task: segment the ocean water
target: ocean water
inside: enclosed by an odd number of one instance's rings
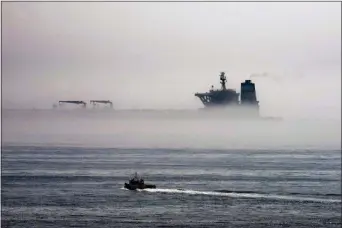
[[[208,118],[160,113],[131,113],[97,112],[15,111],[3,111],[2,134],[1,227],[341,227],[341,173],[340,126],[337,120],[286,120],[279,122],[228,121],[216,118]],[[123,188],[124,183],[136,171],[143,175],[146,183],[156,184],[157,189],[130,191]]]

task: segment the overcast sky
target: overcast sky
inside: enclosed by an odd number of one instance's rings
[[[226,71],[228,79],[228,87],[240,90],[239,84],[253,74],[262,74],[268,77],[254,77],[257,89],[257,94],[263,112],[312,112],[316,110],[340,110],[341,104],[341,3],[320,3],[316,2],[298,3],[143,3],[47,3],[7,3],[2,4],[2,84],[3,107],[51,107],[57,100],[68,99],[77,100],[104,99],[112,99],[116,108],[194,108],[201,107],[200,101],[194,96],[194,92],[207,91],[211,85],[219,86],[218,76],[220,71]]]

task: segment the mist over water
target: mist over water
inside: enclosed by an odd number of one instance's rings
[[[1,227],[8,227],[197,227],[236,227],[240,228],[291,227],[341,228],[341,5],[337,2],[290,3],[286,2],[203,2],[199,3],[141,2],[7,2],[2,4],[2,65],[1,124],[2,130]],[[233,118],[225,111],[198,111],[203,105],[194,93],[207,91],[212,87],[219,89],[219,74],[223,70],[227,76],[227,88],[240,92],[240,83],[249,78],[254,83],[262,117],[282,117],[282,121]],[[72,108],[76,106],[51,108],[61,100],[81,100],[87,102],[97,100],[112,100],[114,109]],[[146,181],[157,186],[154,190],[132,191],[124,190],[123,185],[134,171],[144,174]]]
[[[316,149],[341,149],[341,123],[340,119],[308,118],[304,119],[298,118],[285,118],[281,121],[269,120],[228,119],[224,112],[204,112],[192,110],[167,111],[147,110],[143,111],[115,110],[4,110],[2,126],[3,132],[2,138],[4,143],[42,145],[106,147],[125,148],[183,148],[238,149]]]
[[[271,3],[242,3],[236,2],[208,3],[123,3],[116,2],[86,3],[33,3],[13,2],[3,4],[2,42],[3,46],[2,54],[2,105],[6,108],[49,108],[59,100],[77,100],[108,99],[113,101],[115,107],[121,109],[174,109],[202,108],[201,102],[193,94],[208,91],[213,84],[216,89],[220,87],[218,75],[220,71],[225,71],[227,76],[227,87],[239,91],[241,82],[251,77],[256,86],[257,95],[263,115],[269,115],[299,117],[341,115],[341,10],[338,2],[292,3],[287,2]]]
[[[119,147],[180,147],[203,148],[270,148],[285,147],[289,148],[328,147],[339,148],[341,132],[341,10],[338,3],[231,3],[86,3],[3,3],[3,67],[2,82],[3,128],[3,142],[20,143],[60,144]],[[227,88],[240,90],[240,83],[249,78],[254,82],[262,116],[273,116],[285,118],[282,122],[262,121],[233,121],[224,114],[199,114],[196,110],[204,106],[193,93],[209,91],[211,85],[219,89],[219,74],[223,70],[227,76]],[[88,102],[93,99],[112,100],[115,110],[39,110],[49,109],[60,100],[80,100]],[[150,109],[154,111],[117,111],[121,109]],[[155,111],[161,109],[178,109],[184,111]]]

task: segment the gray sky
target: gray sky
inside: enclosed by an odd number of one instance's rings
[[[203,106],[192,93],[208,90],[211,85],[219,86],[218,76],[220,71],[226,71],[228,78],[228,87],[240,90],[239,83],[251,74],[267,73],[267,77],[259,77],[251,78],[256,82],[258,99],[264,114],[273,113],[303,114],[322,111],[337,112],[341,106],[341,10],[340,3],[320,3],[316,2],[298,3],[120,3],[12,3],[2,3],[2,91],[4,107],[51,107],[54,102],[63,99],[87,100],[94,99],[112,99],[117,108],[195,108]]]

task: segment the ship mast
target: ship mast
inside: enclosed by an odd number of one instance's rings
[[[220,75],[220,81],[222,82],[220,82],[222,86],[222,90],[226,90],[226,80],[227,82],[225,75],[224,71],[223,73],[222,71]]]

